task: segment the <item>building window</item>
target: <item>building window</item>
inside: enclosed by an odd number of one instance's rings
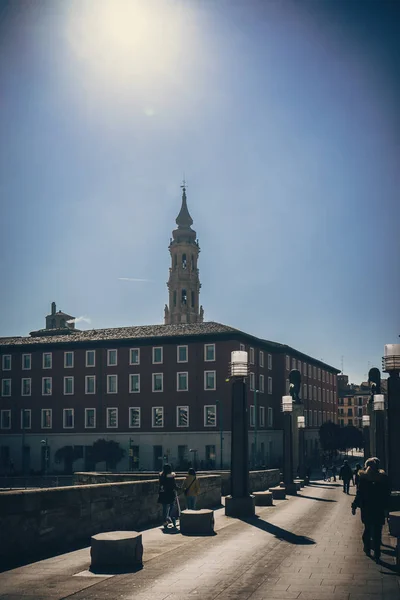
[[[286,391],[286,395],[289,395],[290,389],[290,383],[289,379],[286,379],[286,385],[285,387]]]
[[[21,409],[21,429],[31,429],[31,409]]]
[[[129,427],[132,428],[140,428],[141,424],[141,411],[140,407],[130,407],[129,410]]]
[[[95,394],[95,376],[91,375],[89,376],[85,376],[85,394]]]
[[[152,376],[152,391],[155,392],[162,392],[163,390],[163,374],[161,373],[153,373]]]
[[[264,367],[264,352],[260,350],[259,353],[259,361],[260,367]]]
[[[3,355],[2,358],[2,369],[3,371],[7,371],[11,370],[11,355]]]
[[[152,350],[152,360],[153,364],[162,364],[163,362],[163,348],[161,347],[153,347]]]
[[[129,377],[129,392],[132,393],[140,393],[140,374],[130,374]]]
[[[348,408],[348,416],[351,417],[353,416],[353,413],[352,408]]]
[[[131,348],[129,352],[129,364],[132,365],[139,365],[140,363],[140,349],[138,348]]]
[[[317,400],[317,389],[315,385],[313,388],[313,400]]]
[[[162,407],[152,407],[152,427],[155,428],[163,427],[164,425],[164,408]]]
[[[250,364],[254,364],[254,348],[250,347],[249,350],[249,362]]]
[[[325,372],[326,371],[322,370],[322,382],[325,382]]]
[[[204,374],[204,389],[207,390],[216,390],[216,371],[205,371]]]
[[[287,354],[286,357],[286,370],[290,370],[290,358]]]
[[[95,367],[95,350],[87,350],[86,353],[86,361],[85,363],[86,367]]]
[[[1,425],[1,429],[10,429],[11,427],[11,410],[7,409],[8,410],[1,410],[1,420],[0,418]]]
[[[215,344],[205,344],[204,347],[204,360],[207,362],[215,361]]]
[[[115,366],[117,365],[118,357],[117,350],[115,349],[108,349],[107,352],[107,366]]]
[[[314,410],[314,416],[313,420],[315,428],[317,425],[318,427],[318,415],[317,410]]]
[[[309,420],[308,424],[311,428],[313,425],[313,414],[312,410],[309,410]]]
[[[326,393],[325,389],[322,389],[322,400],[325,404],[326,398]]]
[[[259,379],[259,389],[260,393],[264,393],[264,375],[260,374]]]
[[[177,349],[177,362],[180,363],[184,363],[188,362],[188,346],[178,346]]]
[[[252,372],[250,372],[249,375],[249,387],[251,391],[254,391],[255,389],[255,374]]]
[[[307,384],[303,384],[303,400],[307,399]]]
[[[50,377],[44,377],[46,378],[42,378],[42,395],[52,395],[52,378]]]
[[[273,427],[273,409],[272,407],[268,407],[268,427]]]
[[[260,427],[265,427],[265,408],[264,406],[260,406],[259,409],[259,423]]]
[[[72,377],[64,377],[64,395],[70,395],[74,394],[74,378]]]
[[[52,409],[42,409],[41,412],[41,428],[44,429],[51,429],[52,427]]]
[[[349,426],[353,426],[353,419],[351,418],[349,419],[348,420],[348,424]]]
[[[250,427],[254,427],[255,425],[255,407],[254,405],[250,405]]]
[[[205,405],[204,408],[204,426],[207,427],[215,427],[216,425],[216,405]]]
[[[106,411],[107,418],[106,427],[109,428],[117,428],[118,426],[118,408],[107,408],[107,413]]]
[[[323,411],[323,423],[327,422],[326,421],[326,411]]]
[[[64,368],[73,368],[74,366],[74,352],[72,351],[66,351],[68,352],[64,352]]]
[[[317,375],[317,370],[316,366],[313,366],[313,378],[316,379]]]
[[[52,353],[43,353],[43,369],[51,369],[52,367]]]
[[[272,394],[272,377],[268,377],[268,394]]]
[[[2,395],[3,397],[7,397],[11,396],[11,379],[2,379]]]
[[[74,427],[74,409],[69,408],[67,409],[63,409],[63,428],[66,429],[70,429]]]
[[[296,369],[296,359],[294,358],[292,358],[292,369]]]
[[[195,305],[195,295],[194,291],[191,291],[191,307],[193,308]]]
[[[308,377],[311,378],[312,376],[312,366],[310,365],[308,365]]]
[[[177,427],[188,427],[189,425],[189,407],[187,406],[177,406]]]
[[[96,426],[96,409],[94,408],[85,408],[85,428],[95,428]]]
[[[320,403],[321,399],[321,389],[322,388],[318,387],[318,400]]]
[[[22,370],[31,370],[31,354],[23,354],[22,357]]]
[[[181,294],[181,304],[183,305],[187,305],[187,293],[186,289],[182,289]]]
[[[272,354],[268,354],[268,369],[271,370],[272,370]]]
[[[322,369],[318,368],[318,380],[322,381],[321,380],[321,370]]]
[[[245,345],[241,343],[239,345],[239,350],[241,351],[245,351]]]
[[[307,375],[307,365],[304,361],[303,366],[303,376],[306,377]]]
[[[117,375],[107,375],[107,393],[110,394],[116,394],[118,391],[118,379]]]
[[[322,412],[320,411],[318,411],[318,425],[321,426],[322,424]]]
[[[31,394],[31,378],[24,378],[22,379],[21,388],[21,395],[24,396],[30,396]]]
[[[309,385],[308,388],[308,396],[309,400],[312,400],[312,385]]]
[[[177,375],[177,391],[188,391],[188,373],[186,372],[178,372]]]

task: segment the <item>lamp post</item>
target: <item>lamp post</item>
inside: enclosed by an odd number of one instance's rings
[[[393,490],[400,490],[400,463],[399,459],[400,453],[400,434],[399,436],[400,425],[400,344],[387,344],[384,349],[383,366],[383,371],[389,373],[387,391],[388,406],[387,411],[388,437],[388,455],[387,459],[388,467],[388,472]]]
[[[370,459],[370,416],[368,415],[363,415],[362,417],[362,421],[364,440],[364,461],[366,461],[369,457]]]
[[[296,495],[296,486],[293,482],[293,452],[292,429],[292,422],[293,400],[291,395],[282,396],[282,407],[284,423],[284,463],[283,476],[287,494]]]
[[[257,435],[258,431],[257,430],[258,426],[257,413],[257,395],[260,391],[255,389],[254,392],[254,468],[256,468],[257,464]]]
[[[240,518],[254,516],[255,512],[254,497],[249,494],[248,440],[248,424],[246,382],[248,374],[248,356],[246,351],[232,351],[231,356],[230,372],[232,383],[232,403],[231,442],[231,495],[226,497],[225,510],[225,515]]]
[[[305,446],[304,442],[305,428],[305,416],[297,416],[297,423],[299,439],[299,475],[300,479],[305,479]]]
[[[48,473],[49,461],[49,454],[48,450],[49,450],[48,442],[48,438],[47,437],[43,440],[41,440],[41,444],[44,449],[44,462],[45,471],[44,473],[46,477]]]
[[[193,463],[193,467],[196,472],[197,468],[197,454],[198,450],[196,449],[190,449],[189,452],[194,454],[193,455],[192,461]]]
[[[385,424],[385,412],[384,414],[385,406],[385,402],[384,395],[380,394],[375,394],[373,398],[373,406],[375,418],[375,441],[376,455],[380,460],[382,468],[386,469]]]
[[[216,403],[218,407],[218,415],[220,430],[220,470],[224,469],[223,468],[223,443],[224,439],[223,434],[223,404],[221,400],[217,399]]]

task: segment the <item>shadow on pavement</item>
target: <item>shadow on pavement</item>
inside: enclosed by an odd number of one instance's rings
[[[314,497],[306,495],[301,494],[297,494],[297,497],[302,498],[310,499],[318,501],[327,502],[337,502],[337,500],[329,499]]]
[[[247,523],[269,533],[273,535],[279,539],[295,545],[312,545],[316,543],[313,539],[305,536],[295,534],[285,529],[281,528],[263,520],[258,517],[251,518],[241,519],[242,521]]]
[[[329,486],[325,485],[329,482],[325,482],[319,483],[320,482],[311,481],[309,485],[313,486],[314,485],[320,487],[325,487],[329,489],[333,487],[342,487],[342,484],[340,483],[331,483]]]

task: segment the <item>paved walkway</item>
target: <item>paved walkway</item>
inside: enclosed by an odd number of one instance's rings
[[[0,574],[0,599],[15,600],[60,600],[66,598],[74,600],[186,600],[194,598],[201,600],[255,600],[272,599],[330,600],[400,600],[400,579],[394,572],[394,540],[384,536],[383,565],[378,565],[362,553],[360,518],[351,516],[350,505],[353,497],[344,495],[339,484],[318,482],[302,490],[298,496],[284,501],[276,501],[276,506],[257,509],[258,517],[245,522],[225,517],[222,509],[216,512],[216,535],[212,537],[184,537],[179,534],[163,533],[159,527],[143,532],[144,554],[144,570],[132,574],[97,576],[88,572],[90,561],[89,549],[81,550],[8,571]]]

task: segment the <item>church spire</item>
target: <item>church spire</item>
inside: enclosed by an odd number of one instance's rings
[[[192,219],[188,210],[187,204],[186,189],[186,183],[184,179],[181,186],[182,190],[182,202],[180,211],[176,219],[176,223],[178,226],[178,228],[190,228],[193,223],[193,219]]]

